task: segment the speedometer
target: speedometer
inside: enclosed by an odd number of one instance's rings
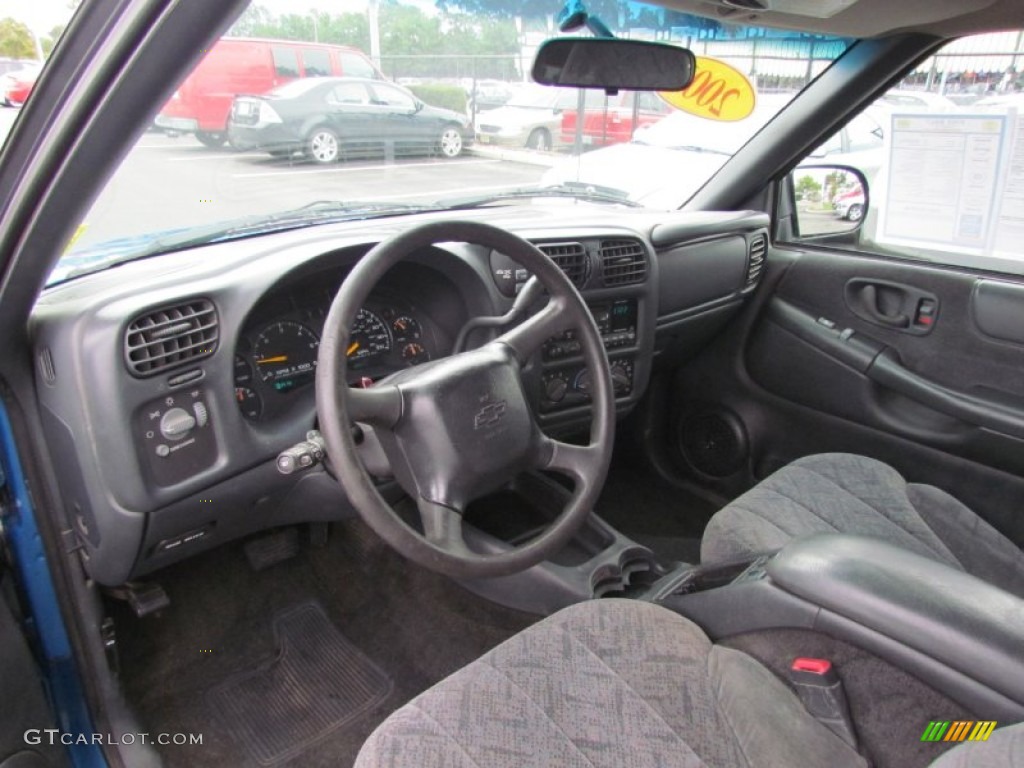
[[[392,345],[391,335],[387,327],[378,315],[368,309],[360,309],[352,325],[350,342],[346,352],[350,367],[355,369],[365,366],[391,351]]]
[[[279,391],[285,391],[311,379],[316,370],[319,340],[314,332],[300,323],[282,320],[267,327],[255,338],[253,345],[255,362],[260,379],[264,382],[270,384]]]

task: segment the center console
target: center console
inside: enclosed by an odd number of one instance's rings
[[[569,330],[556,337],[549,339],[542,348],[542,396],[540,407],[543,413],[587,404],[590,399],[591,375],[581,360],[581,345],[575,330]],[[628,396],[634,391],[636,350],[638,342],[638,300],[634,298],[622,298],[589,306],[609,357],[610,372],[616,398]]]
[[[928,682],[935,689],[991,719],[1016,723],[1024,718],[1024,600],[961,571],[872,538],[822,534],[789,542],[779,553],[749,562],[683,569],[665,577],[654,585],[646,597],[693,620],[714,640],[758,630],[792,628],[815,630],[863,648]]]

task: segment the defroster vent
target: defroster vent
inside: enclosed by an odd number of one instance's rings
[[[586,282],[588,267],[588,256],[585,246],[579,242],[563,242],[561,243],[546,243],[538,244],[538,248],[551,258],[562,270],[575,286],[580,287]]]
[[[763,234],[757,234],[749,241],[748,264],[748,269],[746,283],[748,287],[756,284],[763,269],[767,245],[767,237]]]
[[[605,286],[617,286],[633,284],[643,282],[646,277],[646,259],[645,248],[639,241],[631,240],[606,240],[601,242],[600,251]]]
[[[218,321],[216,309],[212,302],[206,299],[196,299],[191,301],[151,311],[138,317],[128,326],[125,338],[125,360],[130,371],[135,375],[141,377],[151,376],[186,362],[207,357],[214,352],[218,341]]]

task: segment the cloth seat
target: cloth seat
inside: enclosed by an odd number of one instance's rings
[[[867,766],[865,759],[808,714],[792,691],[748,654],[714,645],[695,624],[657,605],[623,599],[589,601],[563,610],[520,633],[396,711],[369,736],[357,759],[356,768],[556,768],[564,765],[591,768],[699,768],[805,767],[840,768]],[[982,768],[1019,765],[1024,751],[1024,731],[998,728],[989,743],[956,747],[932,765],[944,768]]]
[[[874,536],[969,573],[1024,598],[1024,552],[958,500],[934,486],[909,483],[892,467],[873,459],[852,454],[834,453],[808,456],[788,464],[714,514],[707,526],[701,543],[701,560],[707,563],[760,554],[779,549],[791,538],[818,533],[843,533]]]

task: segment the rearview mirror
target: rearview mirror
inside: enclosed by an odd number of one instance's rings
[[[687,49],[672,45],[644,41],[600,38],[557,38],[545,42],[537,52],[532,71],[534,81],[546,85],[583,88],[602,88],[607,90],[678,91],[685,89],[692,81],[696,65],[694,55]]]

